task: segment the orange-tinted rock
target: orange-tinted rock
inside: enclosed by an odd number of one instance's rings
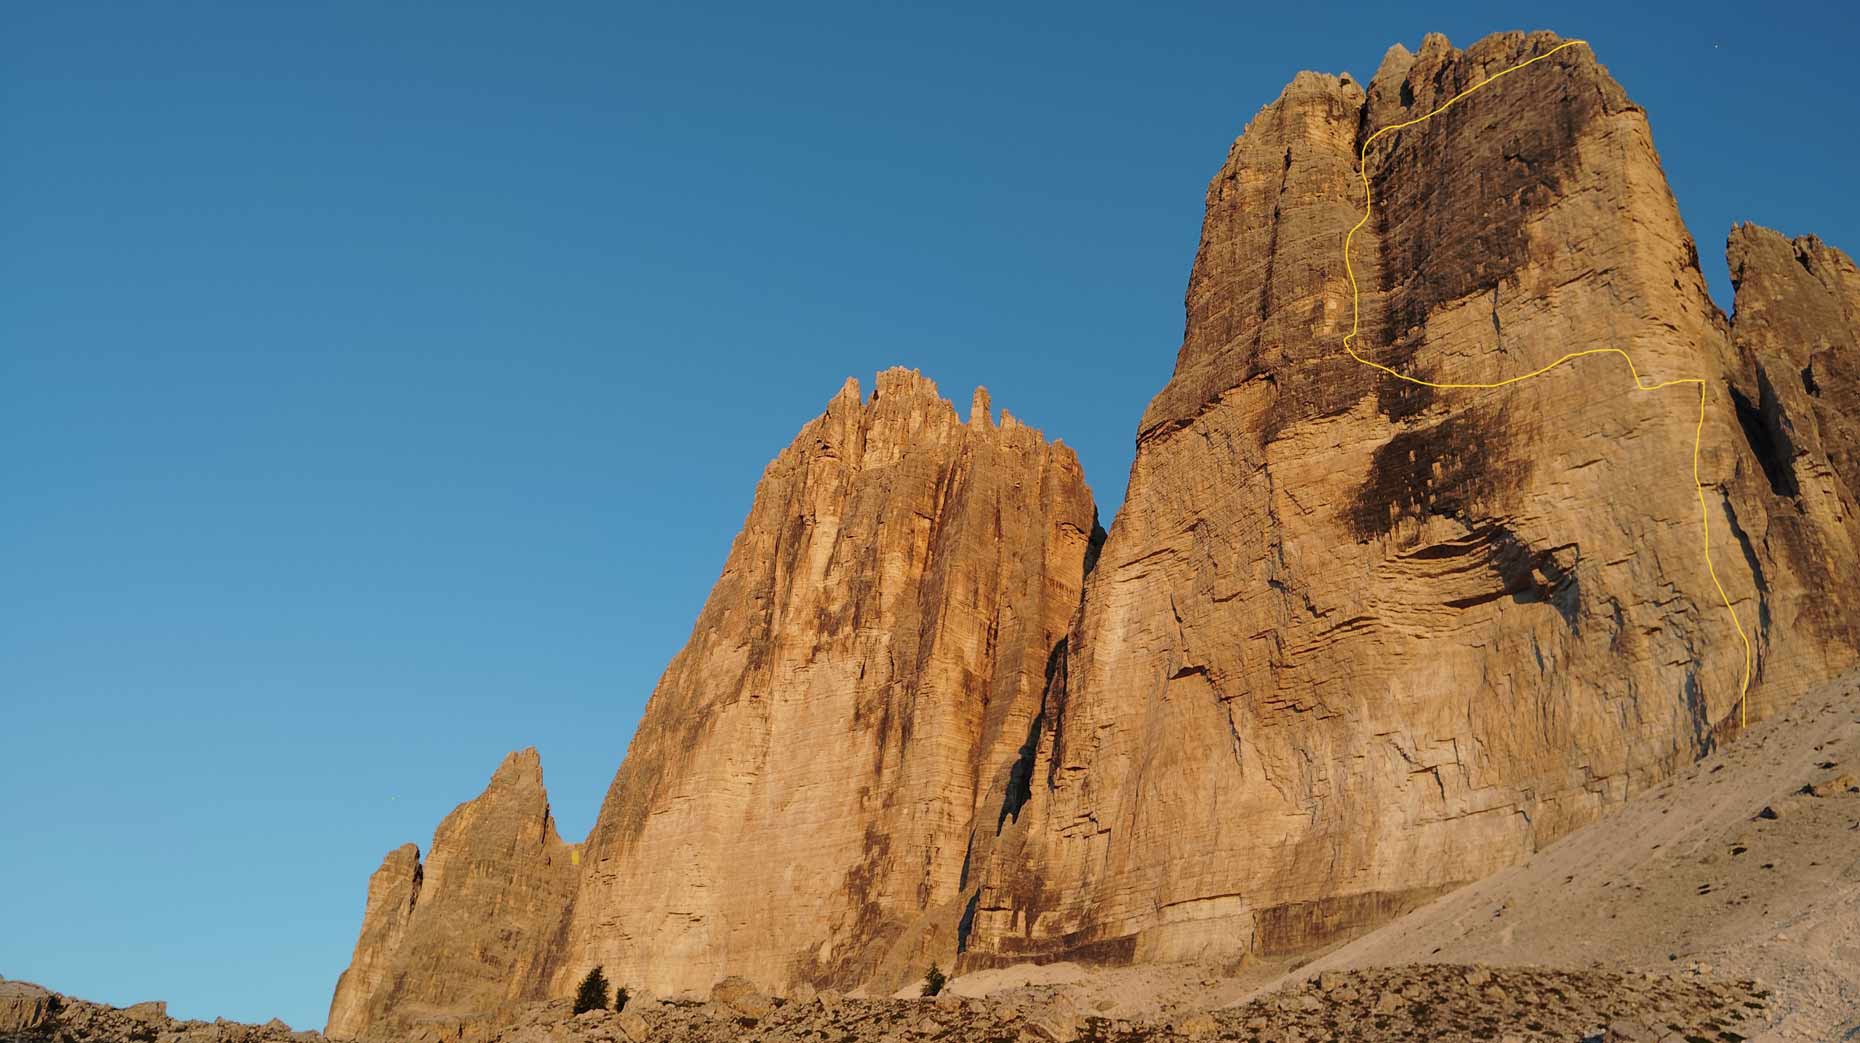
[[[1248,127],[1211,185],[1175,375],[1143,417],[1128,494],[1092,577],[1053,690],[1026,807],[997,843],[967,942],[966,966],[1041,956],[1135,960],[1301,951],[1358,930],[1518,859],[1660,778],[1736,727],[1745,649],[1707,570],[1692,465],[1697,387],[1639,393],[1620,358],[1586,358],[1526,383],[1491,391],[1436,390],[1398,382],[1352,360],[1341,346],[1352,316],[1341,243],[1363,212],[1356,152],[1376,128],[1413,119],[1488,76],[1560,43],[1553,35],[1509,33],[1458,51],[1431,35],[1416,55],[1393,49],[1367,91],[1348,78],[1302,73]],[[1703,377],[1710,390],[1701,461],[1715,567],[1756,650],[1755,715],[1854,660],[1855,557],[1842,500],[1776,494],[1728,392],[1743,374],[1660,169],[1644,114],[1580,45],[1485,87],[1436,118],[1373,143],[1367,161],[1376,208],[1355,243],[1365,357],[1433,382],[1495,382],[1589,347],[1622,347],[1651,381]],[[1829,324],[1852,269],[1813,253],[1821,274],[1780,288],[1772,315]],[[1829,352],[1852,359],[1850,328],[1828,334]]]
[[[1074,453],[1005,415],[997,428],[980,393],[965,425],[927,378],[891,369],[866,401],[852,381],[766,470],[747,520],[687,645],[672,662],[655,691],[584,850],[584,877],[551,988],[560,993],[591,964],[602,964],[612,979],[671,995],[738,974],[778,991],[795,983],[850,985],[866,980],[890,952],[954,946],[924,915],[958,903],[971,824],[999,813],[986,796],[1016,761],[1038,707],[1049,658],[1075,610],[1095,525],[1093,506]]]
[[[517,998],[569,995],[590,966],[601,965],[614,983],[665,995],[703,991],[732,974],[784,991],[800,982],[855,985],[879,973],[921,975],[919,953],[951,955],[972,823],[999,815],[1001,795],[1038,711],[1049,661],[1075,610],[1096,528],[1093,506],[1074,453],[1006,415],[995,425],[986,392],[977,390],[967,424],[923,376],[891,369],[868,401],[853,380],[771,465],[690,640],[659,682],[573,876],[552,831],[543,843],[524,824],[548,821],[539,778],[521,816],[466,813],[501,792],[498,783],[443,825],[422,879],[411,847],[392,855],[373,881],[361,940],[332,1007],[332,1035],[380,1035],[421,1016],[493,1015]],[[524,870],[504,857],[552,860],[542,869]],[[493,954],[478,942],[515,935]],[[442,872],[469,863],[479,872]]]
[[[326,1032],[336,1038],[399,1038],[414,1022],[434,1016],[495,1021],[509,1005],[534,989],[552,933],[568,903],[574,882],[569,849],[556,834],[535,749],[509,754],[480,796],[459,806],[440,824],[424,866],[411,843],[391,852],[371,879],[360,937],[350,967],[337,983]]]
[[[1730,242],[1739,303],[1734,326],[1711,302],[1640,111],[1583,46],[1568,48],[1369,148],[1374,213],[1354,242],[1364,356],[1431,382],[1496,382],[1590,347],[1626,350],[1649,381],[1703,379],[1708,402],[1694,485],[1695,386],[1640,392],[1619,357],[1589,357],[1502,390],[1437,390],[1399,382],[1347,356],[1352,298],[1340,249],[1363,204],[1357,156],[1366,139],[1561,41],[1511,32],[1456,51],[1439,35],[1388,53],[1372,83],[1303,72],[1247,128],[1210,186],[1175,373],[1143,415],[1124,510],[1103,546],[1075,458],[974,394],[967,423],[915,372],[887,371],[870,400],[851,382],[769,467],[708,604],[654,693],[575,870],[564,868],[539,786],[494,786],[443,825],[423,874],[412,848],[391,855],[372,883],[362,938],[332,1007],[331,1034],[390,1034],[408,1023],[453,1039],[520,1000],[566,997],[591,965],[634,990],[699,996],[733,974],[781,995],[804,985],[887,992],[958,956],[964,968],[1031,957],[1118,961],[1295,953],[1356,932],[1516,860],[1611,808],[1737,731],[1746,652],[1713,571],[1752,646],[1751,716],[1759,718],[1856,659],[1860,280],[1848,258],[1815,242],[1742,227]]]
[[[1746,224],[1733,228],[1726,253],[1736,291],[1733,337],[1739,367],[1728,396],[1757,460],[1770,509],[1747,534],[1764,569],[1822,579],[1818,582],[1770,584],[1763,606],[1773,632],[1810,635],[1816,643],[1855,643],[1855,620],[1850,591],[1826,589],[1848,576],[1860,545],[1860,512],[1854,500],[1860,492],[1860,274],[1849,257],[1809,236],[1791,241],[1768,229]]]

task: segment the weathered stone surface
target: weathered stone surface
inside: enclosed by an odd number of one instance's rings
[[[632,1043],[642,1043],[649,1038],[650,1026],[642,1015],[633,1011],[624,1011],[615,1018],[616,1028],[623,1038]]]
[[[0,1039],[12,1043],[247,1043],[322,1043],[324,1036],[314,1032],[297,1032],[275,1017],[262,1026],[217,1019],[210,1022],[169,1018],[164,1001],[149,1001],[118,1008],[55,993],[29,982],[0,981]]]
[[[1754,982],[1715,983],[1681,978],[1501,967],[1493,976],[1505,986],[1499,999],[1466,985],[1466,966],[1422,966],[1351,971],[1344,987],[1324,994],[1297,987],[1259,997],[1240,1007],[1187,1009],[1165,1018],[1109,1019],[1078,1011],[1065,996],[1013,990],[991,1001],[949,1005],[899,999],[849,999],[831,1011],[814,1004],[780,1003],[756,1022],[712,1015],[708,1005],[659,1005],[630,1023],[624,1013],[608,1024],[561,1017],[528,1021],[487,1038],[486,1043],[814,1043],[825,1040],[855,1043],[938,1040],[948,1043],[1065,1043],[1151,1043],[1208,1039],[1378,1043],[1491,1043],[1508,1038],[1547,1042],[1598,1038],[1611,1020],[1630,1032],[1656,1010],[1660,1029],[1672,1026],[1686,1036],[1717,1041],[1757,1036],[1769,1019],[1768,991]],[[1404,1002],[1378,1013],[1377,996],[1403,996]]]
[[[35,1029],[45,1023],[52,1011],[52,994],[47,990],[31,983],[15,981],[0,981],[0,1033],[13,1034]]]
[[[1003,413],[997,427],[980,393],[965,425],[931,382],[912,371],[890,370],[866,400],[853,380],[767,469],[741,534],[685,649],[671,663],[652,698],[584,851],[584,876],[551,988],[561,992],[587,964],[603,963],[613,978],[671,994],[735,973],[781,988],[798,981],[845,986],[868,979],[890,955],[898,980],[922,975],[919,951],[953,956],[953,931],[928,929],[955,921],[971,824],[1000,810],[986,799],[1016,761],[1038,707],[1049,659],[1076,606],[1096,519],[1074,454]]]
[[[1860,782],[1851,773],[1843,773],[1835,777],[1810,784],[1806,788],[1808,794],[1815,797],[1823,798],[1841,795],[1860,788]]]
[[[1585,358],[1532,381],[1493,391],[1436,390],[1400,383],[1350,359],[1341,345],[1352,315],[1340,244],[1363,207],[1356,152],[1374,128],[1414,118],[1496,71],[1555,47],[1552,34],[1490,36],[1463,52],[1430,35],[1416,55],[1393,49],[1367,91],[1348,78],[1302,72],[1248,127],[1211,185],[1175,374],[1142,419],[1129,489],[1055,676],[1027,803],[992,848],[962,967],[1056,955],[1119,961],[1295,952],[1356,931],[1518,859],[1663,776],[1736,727],[1744,649],[1704,564],[1699,499],[1691,479],[1698,397],[1693,385],[1639,393],[1619,357]],[[1628,351],[1649,381],[1704,377],[1709,398],[1700,463],[1717,572],[1756,648],[1753,717],[1854,658],[1852,505],[1775,490],[1728,392],[1746,377],[1661,173],[1645,117],[1583,47],[1573,47],[1473,94],[1440,117],[1375,142],[1368,157],[1375,212],[1354,243],[1365,356],[1430,381],[1484,383],[1527,372],[1572,351],[1609,345]],[[1843,321],[1852,271],[1838,255],[1808,247],[1805,281],[1747,243],[1740,301],[1765,299],[1771,325]],[[1813,370],[1836,375],[1852,355],[1850,317]],[[1744,353],[1767,350],[1753,331]]]
[[[759,991],[753,983],[741,976],[731,976],[716,983],[711,990],[711,1002],[738,1017],[755,1020],[767,1017],[774,1009],[768,997]]]
[[[746,522],[687,646],[666,669],[586,845],[571,909],[556,869],[524,871],[503,856],[556,854],[556,841],[510,843],[516,820],[490,819],[454,859],[482,857],[496,871],[450,882],[436,879],[440,840],[421,880],[412,849],[391,857],[372,885],[362,939],[332,1007],[332,1034],[390,1033],[402,1011],[488,1012],[520,998],[569,994],[590,965],[602,964],[613,982],[673,996],[739,973],[782,990],[797,983],[853,985],[879,974],[917,978],[932,957],[951,962],[971,824],[985,818],[991,831],[1038,706],[1050,658],[1075,609],[1097,525],[1075,454],[1004,413],[997,426],[985,391],[977,391],[966,424],[930,381],[909,370],[887,371],[868,400],[853,380],[767,469]],[[478,943],[508,930],[525,938],[486,957]],[[551,939],[541,973],[527,939]],[[547,820],[539,782],[526,821]],[[473,897],[452,898],[452,888],[470,882]],[[449,947],[447,928],[468,944]]]
[[[1626,350],[1647,380],[1704,379],[1707,409],[1695,483],[1696,387],[1639,391],[1618,356],[1584,358],[1531,381],[1496,390],[1437,390],[1399,382],[1346,355],[1352,301],[1340,247],[1361,214],[1360,143],[1560,40],[1510,32],[1457,51],[1441,36],[1389,51],[1372,83],[1303,72],[1251,122],[1210,186],[1175,373],[1143,415],[1124,509],[1103,548],[1076,459],[974,395],[968,423],[916,372],[887,371],[869,400],[852,381],[770,466],[705,610],[656,690],[574,870],[550,827],[541,786],[493,786],[443,825],[424,870],[411,846],[390,856],[371,884],[362,938],[332,1006],[331,1033],[476,1041],[513,1018],[541,1042],[554,1022],[520,1001],[564,994],[596,963],[617,983],[692,998],[730,974],[815,1003],[765,1001],[773,1012],[851,1010],[918,978],[933,959],[965,969],[1032,958],[1126,961],[1296,953],[1356,932],[1531,853],[1737,733],[1745,648],[1705,564],[1708,558],[1753,646],[1753,720],[1855,660],[1859,562],[1860,276],[1837,250],[1746,226],[1731,235],[1737,321],[1711,303],[1640,111],[1583,46],[1565,49],[1370,147],[1373,217],[1355,240],[1363,355],[1432,382],[1500,381],[1590,347]],[[714,996],[642,1010],[728,1031],[740,1012]],[[1414,997],[1347,981],[1330,1001],[1409,1018]],[[1272,1001],[1300,1016],[1323,1004],[1301,993]],[[1012,1011],[1010,1034],[1056,1031]]]
[[[1746,223],[1732,230],[1727,256],[1736,291],[1735,341],[1762,367],[1774,392],[1788,399],[1788,406],[1773,421],[1789,466],[1821,469],[1824,457],[1850,496],[1860,492],[1860,273],[1849,256],[1809,235],[1790,240],[1771,230]],[[1822,479],[1821,473],[1780,475],[1783,483],[1810,484]],[[1746,401],[1763,412],[1772,408],[1762,401],[1760,394]]]
[[[129,1017],[148,1022],[157,1022],[167,1017],[166,1001],[146,1001],[130,1005],[122,1010]],[[280,1029],[287,1034],[291,1029],[277,1018],[263,1026],[268,1029]]]
[[[1736,292],[1731,338],[1738,355],[1729,404],[1743,427],[1763,480],[1754,494],[1771,509],[1745,518],[1743,541],[1754,548],[1761,578],[1781,571],[1781,582],[1767,582],[1760,609],[1771,632],[1810,638],[1792,650],[1779,646],[1775,656],[1816,656],[1821,645],[1856,642],[1852,592],[1799,581],[1798,577],[1852,577],[1860,542],[1860,376],[1860,274],[1849,257],[1808,235],[1791,241],[1768,229],[1746,224],[1732,229],[1726,253]],[[1798,690],[1801,682],[1789,677],[1789,688]]]
[[[574,882],[569,849],[556,834],[535,749],[525,749],[507,757],[480,796],[457,807],[439,826],[424,865],[411,844],[390,853],[370,882],[363,925],[351,965],[337,984],[326,1032],[340,1038],[397,1037],[416,1021],[427,1021],[427,1032],[443,1039],[474,1018],[499,1020],[499,1013],[534,990],[551,934],[567,907]]]

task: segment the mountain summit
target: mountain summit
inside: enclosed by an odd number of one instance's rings
[[[1302,72],[1246,128],[1210,185],[1175,372],[1142,416],[1123,510],[1104,539],[1074,455],[975,397],[968,423],[916,372],[889,370],[868,399],[852,381],[771,465],[692,637],[657,686],[592,833],[567,861],[527,765],[446,820],[425,866],[404,847],[375,876],[354,960],[332,1003],[331,1034],[387,1038],[422,1020],[450,1039],[507,1018],[513,1003],[568,994],[589,967],[662,994],[698,989],[737,973],[775,990],[827,986],[890,992],[935,962],[965,970],[1025,961],[1239,960],[1312,951],[1529,856],[1738,736],[1749,638],[1749,720],[1761,720],[1857,659],[1860,274],[1838,250],[1745,225],[1731,233],[1736,319],[1714,307],[1654,149],[1646,117],[1587,49],[1548,33],[1499,33],[1458,51],[1439,35],[1389,51],[1372,81]],[[1360,306],[1359,354],[1430,383],[1495,383],[1593,347],[1625,351],[1648,381],[1703,380],[1705,417],[1694,384],[1643,392],[1619,356],[1586,357],[1506,388],[1452,391],[1403,382],[1350,357],[1341,344]],[[1369,139],[1539,55],[1414,126]],[[1361,157],[1372,203],[1345,270],[1344,236],[1366,213]]]

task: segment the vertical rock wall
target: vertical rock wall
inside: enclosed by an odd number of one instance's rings
[[[610,980],[664,994],[705,987],[731,973],[774,987],[803,981],[850,986],[951,950],[973,821],[993,823],[1039,706],[1050,659],[1078,604],[1088,554],[1102,535],[1075,454],[1004,413],[997,425],[985,391],[977,391],[966,424],[930,381],[909,370],[883,372],[869,400],[853,380],[767,469],[744,527],[690,638],[659,682],[575,870],[559,840],[531,828],[549,820],[532,754],[524,754],[521,798],[505,791],[509,762],[480,800],[460,807],[441,829],[423,873],[411,846],[392,853],[372,882],[360,941],[332,1005],[331,1035],[391,1035],[420,1020],[491,1022],[514,1000],[568,994],[591,965],[602,964]]]
[[[553,931],[569,901],[575,881],[570,850],[557,835],[544,790],[539,757],[533,748],[507,756],[479,797],[459,805],[439,826],[424,864],[411,843],[391,852],[370,880],[362,928],[351,965],[338,982],[325,1032],[335,1038],[403,1038],[419,1023],[492,1022],[535,988]]]
[[[891,370],[866,401],[853,381],[767,470],[745,526],[685,649],[674,659],[655,691],[585,849],[586,870],[553,983],[557,992],[596,962],[616,978],[664,991],[707,986],[727,974],[745,974],[772,987],[798,981],[847,986],[864,980],[893,946],[936,945],[922,934],[926,911],[949,907],[958,897],[971,821],[989,814],[984,795],[1017,758],[1039,703],[1047,662],[1077,606],[1096,517],[1075,456],[1005,414],[997,427],[980,392],[967,423],[915,372]]]
[[[1395,47],[1367,89],[1347,78],[1303,73],[1248,126],[1211,185],[1175,374],[1142,418],[1127,497],[1084,596],[1023,816],[1002,832],[966,942],[966,965],[1063,955],[1142,960],[1300,951],[1364,927],[1516,860],[1657,780],[1736,728],[1745,649],[1707,570],[1691,462],[1699,401],[1692,385],[1640,393],[1618,357],[1587,358],[1525,383],[1493,391],[1442,391],[1398,382],[1350,359],[1340,345],[1352,315],[1341,244],[1363,209],[1356,153],[1374,129],[1417,117],[1494,73],[1557,46],[1552,34],[1491,36],[1463,52],[1430,35],[1417,55]],[[1640,111],[1581,45],[1492,83],[1431,120],[1374,142],[1367,159],[1375,206],[1355,245],[1365,356],[1432,382],[1495,382],[1588,347],[1621,347],[1651,381],[1700,376],[1709,383],[1701,465],[1715,567],[1755,649],[1753,707],[1759,713],[1854,659],[1852,506],[1831,489],[1811,500],[1773,493],[1729,393],[1749,372],[1708,294]],[[1831,315],[1844,274],[1824,257],[1809,296]],[[1837,371],[1849,332],[1830,339],[1824,370]]]
[[[423,868],[412,846],[393,852],[371,882],[361,939],[331,1007],[332,1036],[452,1035],[525,999],[566,995],[594,963],[616,981],[669,994],[742,973],[775,990],[797,983],[888,989],[959,953],[963,967],[1062,957],[1113,962],[1299,952],[1363,929],[1507,864],[1604,812],[1736,732],[1749,638],[1753,718],[1855,661],[1860,541],[1860,274],[1838,250],[1745,225],[1731,234],[1736,321],[1712,304],[1640,111],[1582,45],[1562,50],[1369,147],[1372,217],[1355,239],[1363,356],[1432,382],[1495,382],[1591,347],[1626,350],[1648,380],[1704,379],[1704,425],[1693,385],[1640,392],[1619,357],[1589,357],[1503,390],[1439,390],[1393,381],[1344,353],[1353,311],[1342,242],[1364,211],[1357,154],[1376,129],[1409,120],[1561,40],[1510,32],[1457,51],[1439,36],[1389,52],[1371,83],[1303,72],[1249,124],[1210,186],[1175,373],[1142,417],[1125,505],[1106,543],[1073,453],[976,399],[966,424],[921,375],[892,369],[868,400],[852,381],[771,465],[691,638],[661,679],[575,868],[552,830],[533,753],[512,756],[486,791],[445,821]]]

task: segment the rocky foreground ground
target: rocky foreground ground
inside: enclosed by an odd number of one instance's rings
[[[217,1019],[211,1022],[170,1018],[164,1002],[151,1001],[120,1008],[64,996],[32,983],[0,980],[0,1041],[7,1043],[170,1043],[323,1043],[321,1033],[296,1031],[278,1019],[260,1026]]]
[[[805,989],[771,998],[740,977],[700,993],[575,1016],[566,999],[524,1007],[507,1027],[494,1032],[457,1018],[419,1022],[380,1043],[913,1043],[931,1039],[988,1043],[1107,1043],[1143,1040],[1226,1040],[1282,1043],[1430,1041],[1638,1043],[1817,1043],[1860,1035],[1860,685],[1857,675],[1802,696],[1788,710],[1629,803],[1621,812],[1572,835],[1521,865],[1456,892],[1309,962],[1277,967],[1264,960],[1227,971],[1172,964],[1093,969],[1066,963],[978,971],[955,978],[938,998],[863,998]],[[323,1036],[274,1022],[262,1026],[172,1019],[157,1002],[119,1008],[63,997],[24,982],[0,981],[0,1043],[322,1043]]]
[[[968,1043],[1131,1043],[1155,1040],[1224,1040],[1269,1043],[1436,1041],[1440,1043],[1574,1041],[1601,1043],[1738,1043],[1759,1034],[1769,1017],[1768,993],[1753,981],[1717,982],[1691,977],[1442,965],[1422,965],[1323,975],[1228,1008],[1180,1013],[1166,1019],[1124,1019],[1079,1006],[1072,992],[1053,986],[1011,989],[982,998],[948,993],[928,999],[859,999],[823,992],[772,999],[742,979],[728,979],[712,990],[709,1000],[634,1001],[621,1011],[597,1010],[574,1015],[565,1000],[533,1005],[491,1043],[902,1043],[936,1039]],[[170,1019],[161,1004],[147,1003],[121,1009],[57,996],[23,982],[0,983],[0,1040],[31,1043],[322,1043],[318,1032],[296,1032],[276,1021],[260,1026]],[[417,1025],[407,1043],[443,1043],[461,1038],[455,1026]]]
[[[1763,1036],[1778,1043],[1823,1043],[1860,1037],[1860,675],[1805,693],[1782,713],[1628,803],[1620,812],[1551,846],[1524,863],[1468,886],[1292,971],[1294,976],[1421,962],[1603,968],[1623,973],[1665,973],[1696,966],[1715,979],[1757,979],[1773,990],[1777,1024]]]

